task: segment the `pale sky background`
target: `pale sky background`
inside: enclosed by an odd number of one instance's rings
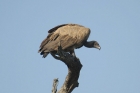
[[[96,49],[91,49],[83,47],[77,50],[76,49],[76,54],[79,59],[83,65],[80,75],[79,80],[80,86],[73,91],[73,93],[140,93],[140,0],[0,0],[0,93],[51,93],[52,87],[52,83],[54,78],[59,78],[59,82],[58,89],[59,90],[63,83],[68,71],[66,65],[60,61],[56,60],[50,55],[44,59],[37,52],[42,41],[48,35],[47,32],[50,29],[55,26],[66,23],[73,23],[80,24],[87,27],[91,29],[91,33],[88,40],[97,40],[102,48],[100,51]]]

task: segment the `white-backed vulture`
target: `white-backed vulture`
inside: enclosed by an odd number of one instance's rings
[[[97,41],[91,41],[87,42],[87,40],[90,34],[90,29],[80,25],[76,24],[63,24],[58,26],[57,26],[53,28],[48,31],[48,35],[42,42],[40,46],[40,48],[38,52],[40,52],[41,56],[42,54],[44,58],[51,52],[52,53],[57,53],[57,50],[60,43],[61,45],[63,50],[67,52],[68,52],[74,56],[75,56],[74,49],[82,47],[84,45],[85,47],[92,48],[96,48],[100,50],[101,47],[100,46]]]

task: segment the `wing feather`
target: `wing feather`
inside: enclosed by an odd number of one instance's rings
[[[63,47],[61,48],[64,49],[64,50],[68,48],[71,48],[72,45],[73,47],[76,42],[74,41],[75,39],[71,37],[67,36],[59,36],[56,40],[48,42],[43,48],[42,50],[41,48],[41,51],[48,52],[53,51],[57,51],[59,44]]]
[[[63,24],[58,26],[57,26],[53,28],[48,31],[49,35],[48,33],[47,39],[46,37],[42,42],[40,46],[40,48],[39,52],[44,52],[57,51],[59,43],[61,44],[62,48],[62,49],[66,50],[70,50],[75,48],[79,48],[83,46],[83,44],[88,38],[90,33],[90,29],[80,25],[74,24]]]

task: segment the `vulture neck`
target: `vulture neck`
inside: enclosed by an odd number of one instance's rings
[[[84,44],[84,46],[89,48],[93,48],[93,41],[89,41],[88,43],[87,40]]]

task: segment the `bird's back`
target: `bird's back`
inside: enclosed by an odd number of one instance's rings
[[[66,25],[61,27],[56,30],[53,34],[59,34],[61,36],[67,36],[67,38],[73,38],[75,42],[75,44],[74,44],[76,49],[77,47],[81,46],[82,43],[88,39],[90,33],[90,29],[80,25],[76,24],[68,24]]]

